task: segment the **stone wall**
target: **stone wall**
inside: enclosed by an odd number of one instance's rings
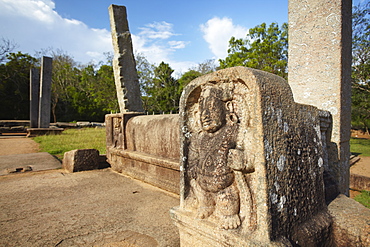
[[[138,113],[126,113],[122,114],[114,114],[106,115],[107,147],[107,158],[113,170],[130,176],[158,187],[177,194],[179,193],[179,144],[178,115],[141,115]]]

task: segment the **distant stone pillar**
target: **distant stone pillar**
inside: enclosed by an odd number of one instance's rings
[[[109,10],[111,30],[114,53],[113,65],[117,95],[121,113],[126,112],[143,112],[143,108],[142,103],[137,72],[136,69],[136,64],[133,53],[131,36],[128,25],[126,10],[125,6],[110,5]]]
[[[349,163],[350,151],[349,147],[351,114],[351,20],[352,0],[289,0],[289,74],[288,81],[293,91],[295,102],[313,105],[321,109],[330,111],[333,119],[333,126],[330,143],[328,172],[332,175],[338,184],[340,192],[348,195],[349,189]]]
[[[39,112],[38,127],[41,128],[49,128],[50,124],[50,120],[51,100],[51,92],[52,70],[52,58],[43,56],[45,57],[42,57],[41,66],[40,86],[39,103]]]
[[[40,80],[40,74],[38,69],[34,68],[33,67],[30,71],[30,128],[37,128],[38,126],[38,122],[39,100]]]

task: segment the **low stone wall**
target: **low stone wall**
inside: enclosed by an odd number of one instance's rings
[[[106,119],[107,147],[106,152],[107,160],[113,170],[130,176],[168,191],[179,194],[179,144],[178,115],[141,115],[137,113],[125,113],[123,114],[112,114],[106,115]]]

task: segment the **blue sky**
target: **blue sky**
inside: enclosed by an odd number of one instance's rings
[[[162,61],[167,63],[178,72],[185,72],[189,68],[208,59],[214,59],[225,58],[229,39],[233,36],[240,38],[245,37],[248,29],[264,22],[269,23],[276,22],[280,25],[288,20],[288,0],[265,0],[261,1],[253,0],[196,0],[179,1],[155,0],[13,0],[0,0],[0,37],[12,40],[19,45],[17,50],[34,55],[36,51],[49,48],[63,50],[73,57],[77,61],[85,64],[91,61],[97,62],[104,59],[103,53],[112,51],[109,22],[108,7],[111,4],[123,5],[127,7],[129,25],[133,41],[134,50],[141,53],[152,63],[158,64]],[[354,0],[355,5],[361,0]]]

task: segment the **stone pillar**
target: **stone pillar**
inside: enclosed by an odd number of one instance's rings
[[[41,128],[49,128],[50,122],[51,99],[51,92],[52,70],[52,58],[43,56],[45,57],[42,57],[41,66],[40,86],[39,103],[39,112],[38,127]]]
[[[39,99],[40,77],[39,70],[33,67],[30,71],[30,128],[36,128],[38,127],[38,123]]]
[[[114,53],[113,65],[117,95],[121,113],[126,112],[143,112],[143,108],[141,98],[138,77],[136,69],[136,64],[133,53],[131,36],[128,25],[126,10],[125,6],[110,5],[109,10],[111,30]]]
[[[326,169],[334,178],[341,193],[348,195],[349,189],[349,163],[350,151],[349,146],[351,114],[351,20],[352,0],[289,0],[289,74],[288,81],[292,89],[296,102],[313,105],[321,109],[329,111],[332,115],[333,125],[331,136],[331,140],[328,140],[329,156],[329,163]]]

